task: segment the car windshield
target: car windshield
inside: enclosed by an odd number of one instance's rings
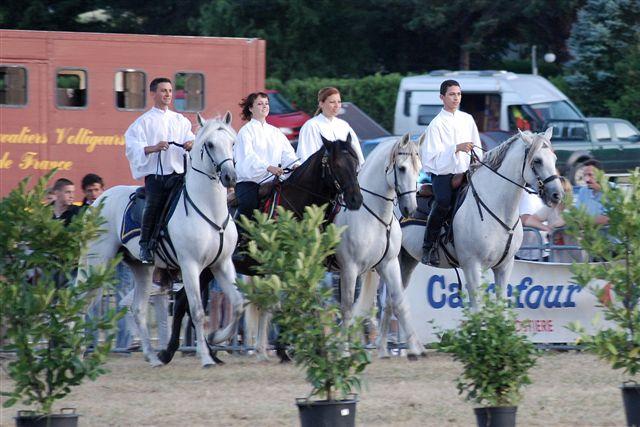
[[[269,102],[270,110],[270,114],[286,114],[293,113],[296,111],[287,100],[278,93],[268,93]]]
[[[546,122],[553,120],[581,120],[582,116],[567,101],[556,101],[526,105],[517,105],[509,107],[509,111],[510,127],[512,131],[519,129],[523,130],[542,131]]]

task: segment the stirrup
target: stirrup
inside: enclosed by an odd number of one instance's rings
[[[139,255],[140,261],[144,264],[153,264],[154,262],[154,255],[151,250],[147,247],[141,246]]]

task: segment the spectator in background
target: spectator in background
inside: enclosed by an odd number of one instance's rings
[[[104,191],[104,184],[103,179],[99,176],[93,173],[89,173],[83,177],[81,182],[82,190],[84,194],[84,198],[82,204],[83,206],[87,206],[92,204]]]
[[[73,217],[80,212],[80,207],[73,204],[75,197],[75,187],[72,181],[65,178],[60,178],[55,183],[53,187],[53,192],[55,196],[55,200],[50,205],[53,209],[53,218],[63,221],[65,226],[69,225]]]
[[[543,219],[535,214],[545,207],[545,205],[537,194],[531,194],[523,190],[519,208],[520,217],[523,227],[530,227],[541,231],[539,232],[528,230],[524,230],[523,235],[522,246],[532,246],[541,247],[547,243],[546,235],[552,229],[549,225],[545,224]],[[543,249],[520,249],[516,254],[517,259],[537,261],[543,261],[547,255]]]
[[[45,198],[43,202],[46,205],[51,205],[56,200],[56,196],[53,187],[49,187],[46,191]]]
[[[594,217],[597,224],[604,225],[608,224],[609,220],[602,204],[602,188],[597,180],[596,173],[600,166],[598,160],[592,159],[585,162],[584,175],[583,175],[586,186],[582,186],[578,189],[575,200],[575,206],[579,208],[584,208],[588,214]]]

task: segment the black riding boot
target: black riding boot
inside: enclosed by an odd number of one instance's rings
[[[446,219],[448,208],[442,208],[436,205],[432,209],[429,216],[424,236],[423,247],[423,253],[421,261],[424,264],[435,266],[439,266],[439,258],[437,241],[443,224]]]
[[[141,227],[140,250],[139,257],[143,264],[152,264],[154,261],[154,254],[155,242],[152,240],[156,225],[158,215],[163,206],[163,194],[150,186],[147,178],[146,193],[145,197],[146,201],[142,216]]]

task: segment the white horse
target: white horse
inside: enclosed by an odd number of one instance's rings
[[[343,210],[339,212],[334,221],[337,226],[347,226],[336,250],[336,258],[340,269],[341,285],[341,306],[344,322],[351,322],[353,316],[367,316],[365,310],[370,306],[369,301],[376,297],[377,284],[368,279],[363,282],[359,299],[368,302],[357,304],[353,309],[355,286],[357,277],[373,269],[385,280],[393,309],[400,323],[408,335],[409,343],[408,356],[413,359],[425,351],[409,321],[409,309],[404,299],[398,256],[401,247],[402,233],[399,223],[394,214],[394,202],[397,198],[400,210],[406,216],[416,210],[416,183],[421,167],[419,152],[419,146],[424,140],[423,136],[418,143],[412,142],[407,134],[397,141],[388,141],[376,147],[368,157],[358,177],[364,200],[363,205],[359,210],[351,211]]]
[[[551,145],[552,127],[544,133],[535,134],[528,132],[521,132],[484,155],[483,165],[474,166],[470,178],[470,187],[463,202],[453,220],[453,245],[439,243],[440,267],[445,268],[461,267],[464,272],[470,307],[477,310],[476,290],[480,284],[482,271],[491,268],[494,274],[496,292],[501,295],[513,268],[514,256],[522,242],[523,231],[519,216],[519,203],[526,183],[539,194],[547,205],[554,206],[560,202],[564,194],[555,166],[556,158]],[[403,287],[407,286],[414,270],[422,256],[422,245],[425,226],[413,224],[402,227],[402,249],[400,256]],[[388,310],[384,312],[380,333],[383,349],[386,353],[386,336],[389,326]]]
[[[206,121],[198,114],[199,129],[191,153],[191,163],[186,171],[185,184],[179,196],[178,203],[168,222],[167,231],[175,252],[176,265],[170,265],[171,268],[180,268],[189,303],[192,319],[196,328],[197,350],[204,367],[214,365],[205,337],[203,322],[204,314],[200,293],[199,276],[204,269],[209,267],[232,304],[234,318],[230,325],[214,335],[213,342],[225,341],[235,330],[243,307],[243,298],[235,286],[235,269],[231,259],[237,240],[236,227],[228,212],[226,187],[235,186],[236,176],[231,154],[236,134],[231,125],[231,114],[227,112],[222,120],[216,118]],[[162,364],[151,347],[146,317],[153,267],[141,263],[137,257],[139,253],[139,237],[134,238],[123,245],[120,235],[124,212],[130,197],[136,190],[137,186],[116,186],[106,191],[95,203],[103,202],[102,215],[106,221],[103,234],[89,245],[88,251],[81,261],[81,269],[88,273],[88,267],[103,264],[112,258],[122,249],[127,250],[125,260],[132,269],[136,284],[132,309],[140,334],[144,355],[153,367]],[[155,266],[165,268],[172,262],[168,257],[165,263],[156,253]]]

